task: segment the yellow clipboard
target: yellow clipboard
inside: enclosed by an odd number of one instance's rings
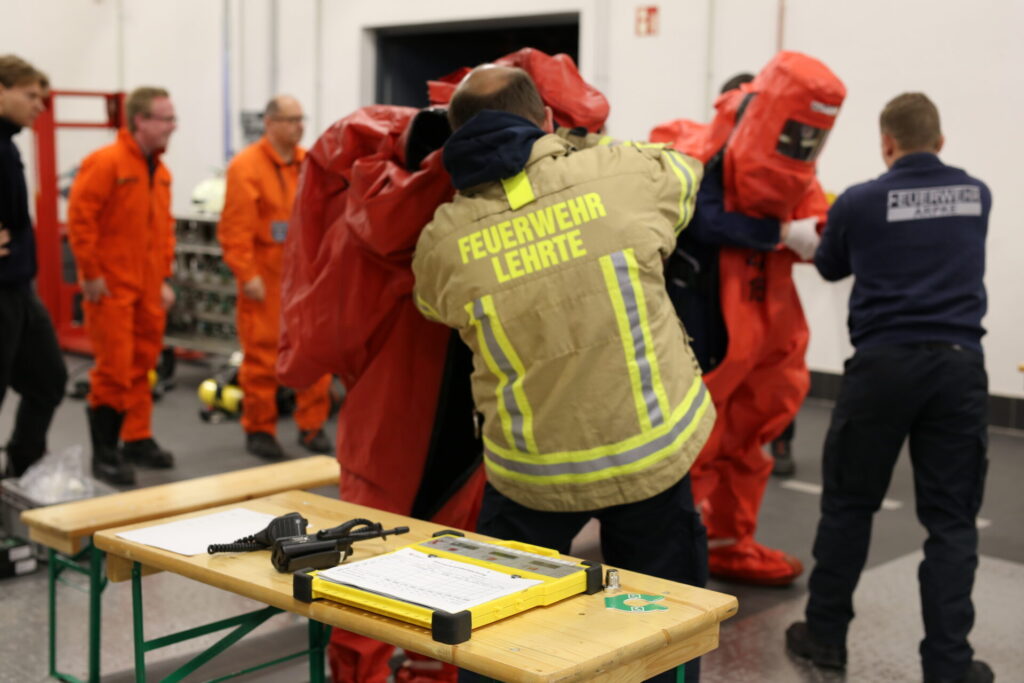
[[[600,564],[561,557],[558,551],[513,541],[488,542],[465,538],[460,531],[445,530],[428,539],[392,552],[325,570],[300,570],[293,575],[293,596],[305,602],[323,598],[391,617],[430,630],[435,641],[456,645],[469,639],[473,629],[536,607],[548,605],[581,593],[592,594],[602,590],[602,568]]]

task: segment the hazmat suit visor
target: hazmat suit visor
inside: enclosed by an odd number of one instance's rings
[[[813,163],[821,152],[830,130],[816,127],[790,118],[785,123],[777,139],[776,151],[785,156],[804,162]]]

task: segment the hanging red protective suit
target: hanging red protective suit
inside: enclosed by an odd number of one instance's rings
[[[762,447],[779,436],[795,417],[809,388],[809,375],[804,359],[809,333],[790,270],[800,257],[780,245],[774,252],[725,246],[718,250],[719,299],[729,342],[722,362],[704,376],[719,415],[714,430],[691,472],[694,497],[703,510],[710,540],[709,569],[713,575],[758,584],[787,585],[803,571],[798,559],[754,542],[758,512],[773,462]],[[716,116],[710,126],[680,120],[664,124],[652,130],[651,141],[668,142],[708,164],[721,163],[725,211],[782,221],[816,216],[822,230],[829,204],[815,177],[815,162],[845,96],[845,86],[823,63],[797,52],[781,52],[748,84],[719,96]]]
[[[337,452],[342,472],[339,495],[344,500],[402,514],[412,514],[424,477],[439,407],[451,331],[424,319],[412,304],[411,255],[421,229],[453,191],[439,153],[430,154],[416,170],[407,170],[401,137],[419,110],[405,107],[378,106],[361,109],[331,126],[308,153],[286,239],[282,293],[282,328],[276,372],[283,383],[302,387],[326,373],[338,374],[348,391],[338,419]],[[328,652],[335,681],[386,681],[392,646],[336,629]],[[434,508],[426,516],[441,524],[462,528],[474,527],[483,486],[478,447],[462,459],[462,471],[453,473],[452,493],[447,499],[431,501]],[[468,409],[460,424],[473,440],[472,414]]]
[[[602,129],[611,107],[602,93],[583,79],[571,57],[565,54],[550,55],[533,48],[523,48],[493,61],[495,65],[521,68],[531,75],[545,104],[552,108],[556,125],[572,128],[581,127],[596,133]],[[428,82],[428,95],[432,105],[446,105],[460,82],[471,69],[465,67],[436,80]]]
[[[282,328],[276,372],[283,383],[302,387],[327,372],[339,375],[348,392],[338,420],[337,452],[342,471],[340,493],[344,500],[466,529],[474,529],[484,484],[470,388],[471,354],[451,329],[425,320],[412,303],[411,259],[420,231],[431,219],[436,208],[455,194],[438,150],[449,132],[443,112],[392,106],[368,106],[333,124],[308,152],[286,241],[282,293]],[[562,101],[560,123],[600,128],[608,112],[607,101],[581,80],[570,59],[526,49],[502,59],[523,58],[522,66],[537,80],[543,99]],[[390,673],[388,662],[394,649],[388,645],[335,628],[328,651],[335,682],[384,683]],[[395,674],[398,681],[456,681],[457,669],[410,653],[410,661]],[[430,83],[439,103],[446,103],[455,87],[439,88]]]

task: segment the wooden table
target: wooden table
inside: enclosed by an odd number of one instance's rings
[[[21,520],[28,526],[30,539],[49,548],[48,572],[49,616],[49,675],[71,681],[79,680],[57,670],[56,635],[57,627],[56,582],[62,572],[68,569],[89,576],[89,609],[88,682],[100,682],[100,647],[101,595],[105,587],[102,554],[91,542],[94,533],[102,529],[138,523],[300,488],[311,488],[338,483],[340,467],[333,457],[319,455],[286,460],[282,462],[122,492],[88,499],[27,510],[21,514]],[[89,562],[85,569],[78,564],[83,561]]]
[[[96,545],[108,553],[108,575],[111,580],[140,579],[139,565],[170,571],[320,622],[363,634],[496,679],[511,682],[640,681],[708,652],[718,645],[719,623],[737,613],[737,600],[730,596],[620,569],[622,593],[665,597],[657,603],[669,608],[662,611],[624,611],[607,608],[605,602],[612,594],[579,595],[548,607],[534,609],[475,630],[470,641],[450,646],[433,641],[428,630],[365,611],[324,600],[304,603],[292,598],[292,576],[274,571],[267,551],[239,554],[184,556],[117,537],[117,533],[152,523],[105,530],[94,535]],[[292,491],[174,518],[185,518],[236,507],[277,515],[297,510],[310,521],[310,530],[330,527],[360,516],[383,523],[384,527],[410,526],[410,533],[384,541],[377,539],[355,545],[354,561],[426,539],[445,527],[304,492]],[[137,637],[137,667],[142,664]]]

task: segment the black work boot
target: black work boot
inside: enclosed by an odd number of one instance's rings
[[[174,466],[173,453],[163,449],[151,437],[142,439],[124,442],[122,449],[124,456],[128,461],[141,466],[160,469],[170,468]]]
[[[994,673],[990,667],[983,661],[975,660],[971,663],[966,673],[963,677],[955,678],[933,677],[925,676],[924,683],[992,683],[994,680]]]
[[[300,431],[299,438],[299,444],[309,451],[316,454],[326,454],[330,455],[333,451],[333,447],[322,428],[321,429]]]
[[[795,622],[786,630],[786,646],[788,651],[797,656],[811,660],[816,667],[841,670],[846,668],[847,652],[844,645],[834,645],[822,643],[814,639],[805,622]]]
[[[32,446],[20,443],[12,439],[5,448],[7,459],[7,471],[3,474],[6,476],[20,478],[30,466],[43,457],[46,451],[45,445]]]
[[[792,452],[791,441],[782,439],[777,439],[771,443],[771,451],[774,458],[774,462],[772,474],[778,476],[791,476],[795,474],[795,463],[793,459]]]
[[[265,432],[251,432],[246,434],[246,448],[247,452],[268,460],[283,460],[286,456],[282,448],[276,439],[272,434]]]
[[[94,477],[115,485],[133,485],[135,481],[135,474],[131,464],[127,462],[118,446],[119,436],[124,413],[120,413],[110,406],[103,405],[95,407],[86,407],[92,444],[92,470]]]

